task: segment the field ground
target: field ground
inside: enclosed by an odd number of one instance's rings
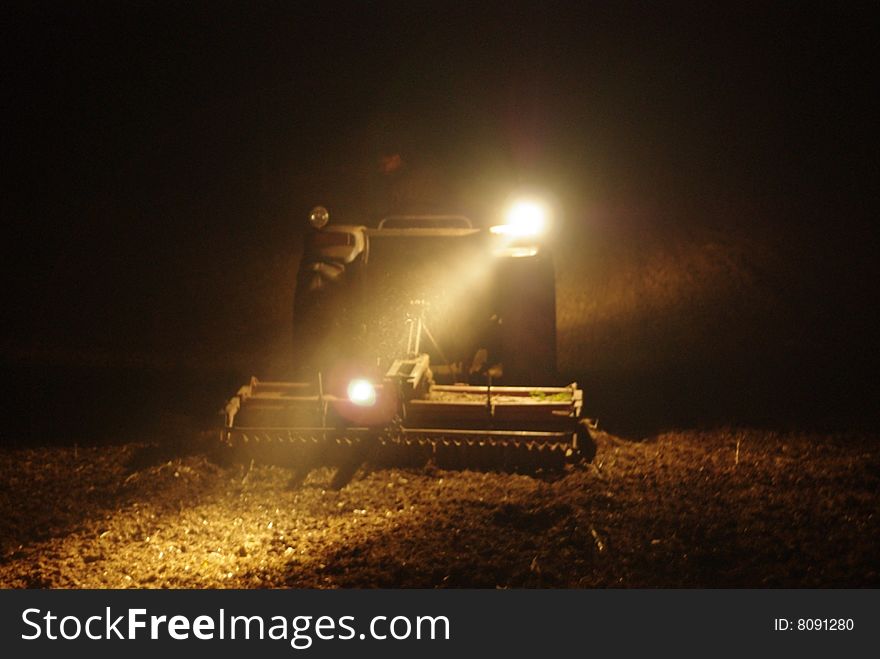
[[[634,442],[598,432],[595,462],[552,475],[438,470],[430,465],[419,469],[362,469],[347,487],[332,491],[327,467],[314,471],[300,488],[289,489],[290,471],[276,466],[220,467],[200,452],[163,445],[130,444],[93,447],[6,448],[0,452],[0,587],[19,588],[510,587],[880,587],[880,510],[880,445],[874,436],[782,434],[753,430],[726,429],[709,432],[670,432]]]

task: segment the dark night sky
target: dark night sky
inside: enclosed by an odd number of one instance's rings
[[[751,195],[775,198],[804,197],[836,204],[857,190],[875,150],[866,135],[876,108],[869,105],[873,21],[843,9],[821,15],[796,3],[779,4],[772,11],[702,10],[680,6],[624,10],[619,3],[561,5],[441,3],[206,3],[183,9],[159,3],[26,4],[8,21],[4,70],[6,104],[12,111],[6,151],[15,154],[17,166],[10,172],[21,193],[19,204],[153,204],[144,210],[152,227],[201,234],[162,209],[181,202],[210,205],[292,202],[291,188],[307,194],[371,167],[378,153],[398,148],[413,159],[438,163],[448,177],[468,177],[494,159],[523,179],[566,176],[598,196],[629,199],[632,194]]]
[[[707,9],[703,4],[451,2],[192,3],[27,2],[3,9],[4,188],[4,359],[32,350],[119,350],[179,354],[178,346],[206,335],[191,328],[232,311],[223,290],[259,270],[254,286],[273,286],[272,268],[294,256],[301,219],[317,201],[354,220],[383,210],[377,160],[398,151],[412,170],[429,172],[453,210],[485,211],[505,189],[528,184],[553,191],[574,234],[592,209],[631,209],[646,237],[670,222],[700,230],[731,228],[794,245],[810,268],[821,264],[826,277],[807,276],[797,296],[818,300],[811,322],[835,311],[860,316],[877,299],[872,245],[877,204],[876,103],[873,99],[876,21],[846,4],[822,9],[795,2]],[[873,334],[860,319],[859,339]]]

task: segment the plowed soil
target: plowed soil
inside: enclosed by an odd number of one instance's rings
[[[880,484],[880,447],[875,436],[780,434],[758,431],[672,432],[637,442],[597,433],[598,453],[593,463],[549,475],[439,470],[429,465],[416,469],[362,469],[345,488],[332,490],[330,468],[316,469],[300,487],[290,488],[291,471],[273,465],[219,466],[202,453],[162,444],[0,450],[0,587],[23,588],[514,587],[879,587],[880,579],[878,488]]]

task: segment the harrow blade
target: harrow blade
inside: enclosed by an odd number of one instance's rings
[[[553,433],[467,430],[461,429],[405,429],[379,434],[362,429],[340,431],[335,429],[283,429],[243,428],[225,432],[225,443],[236,461],[278,464],[307,472],[318,466],[325,465],[340,468],[352,464],[351,475],[363,462],[378,466],[398,466],[417,467],[433,461],[439,468],[454,470],[473,469],[482,470],[527,471],[562,468],[565,464],[581,457],[571,433]]]

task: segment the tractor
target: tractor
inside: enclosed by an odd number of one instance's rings
[[[383,218],[371,226],[329,223],[329,212],[320,205],[311,211],[297,277],[293,308],[294,357],[288,381],[266,381],[253,377],[225,404],[222,444],[242,457],[290,464],[302,478],[319,463],[338,466],[335,482],[345,484],[362,462],[419,464],[431,461],[443,468],[550,469],[593,457],[589,421],[583,417],[583,393],[576,383],[559,384],[556,369],[556,298],[553,260],[545,240],[549,227],[547,208],[533,200],[516,201],[500,221],[480,227],[463,215],[396,215]]]

